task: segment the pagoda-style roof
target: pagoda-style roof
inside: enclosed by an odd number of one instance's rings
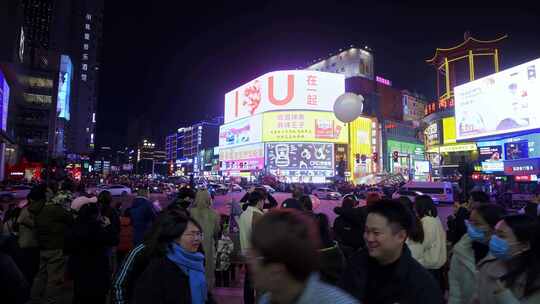
[[[505,34],[493,40],[480,40],[475,38],[465,33],[465,40],[460,44],[456,46],[449,48],[437,48],[434,56],[430,59],[426,60],[427,63],[431,65],[439,65],[444,58],[450,58],[462,56],[465,51],[472,50],[480,50],[493,49],[498,47],[500,42],[509,36]]]

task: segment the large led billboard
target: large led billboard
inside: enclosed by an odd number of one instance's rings
[[[3,131],[6,131],[7,125],[7,119],[9,102],[10,90],[9,86],[1,70],[0,71],[0,122],[1,126],[0,126]]]
[[[277,111],[263,114],[263,126],[262,137],[264,142],[273,141],[298,141],[321,142],[344,143],[348,143],[348,125],[338,120],[332,112],[304,111]]]
[[[257,115],[232,122],[220,126],[219,135],[219,147],[230,147],[240,145],[245,145],[245,144],[261,142],[262,136],[262,115]]]
[[[70,118],[70,94],[73,71],[73,68],[71,60],[69,56],[65,55],[61,55],[58,87],[57,102],[57,117],[62,118],[69,120]]]
[[[536,74],[540,72],[540,58],[462,85],[454,88],[455,98],[456,134],[458,140],[470,139],[535,129],[540,128],[540,75]]]
[[[257,78],[226,94],[225,98],[224,121],[226,123],[239,119],[259,114],[267,111],[280,110],[310,110],[333,111],[333,106],[337,97],[345,92],[345,80],[344,75],[339,74],[304,70],[293,70],[291,71],[281,71],[271,72]]]
[[[266,143],[266,163],[270,169],[291,170],[333,170],[334,159],[333,154],[334,153],[333,144],[323,143]]]

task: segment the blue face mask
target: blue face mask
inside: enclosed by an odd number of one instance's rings
[[[507,241],[498,237],[499,236],[493,235],[489,243],[489,250],[492,255],[496,258],[500,260],[507,260],[511,259],[510,251],[510,247]]]
[[[471,239],[471,240],[479,242],[484,243],[486,242],[485,238],[486,238],[485,232],[479,229],[469,222],[470,221],[465,221],[465,223],[467,227],[467,233]]]

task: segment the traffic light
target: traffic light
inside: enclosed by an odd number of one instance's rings
[[[356,163],[360,163],[361,159],[360,161],[360,154],[358,153],[355,154]]]
[[[398,162],[399,158],[399,152],[397,151],[393,151],[392,156],[393,162]]]
[[[377,152],[373,152],[372,157],[372,162],[377,163],[378,161],[378,154]]]

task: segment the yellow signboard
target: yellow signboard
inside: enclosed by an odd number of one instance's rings
[[[450,152],[471,151],[476,151],[477,147],[475,143],[461,143],[463,144],[447,145],[433,147],[428,150],[429,153],[446,153]]]
[[[278,111],[276,112],[268,112],[263,114],[263,141],[282,142],[294,142],[298,141],[313,142],[348,143],[348,125],[338,120],[332,112],[306,111]]]
[[[446,144],[456,143],[456,132],[455,117],[448,117],[443,119],[443,143]]]

